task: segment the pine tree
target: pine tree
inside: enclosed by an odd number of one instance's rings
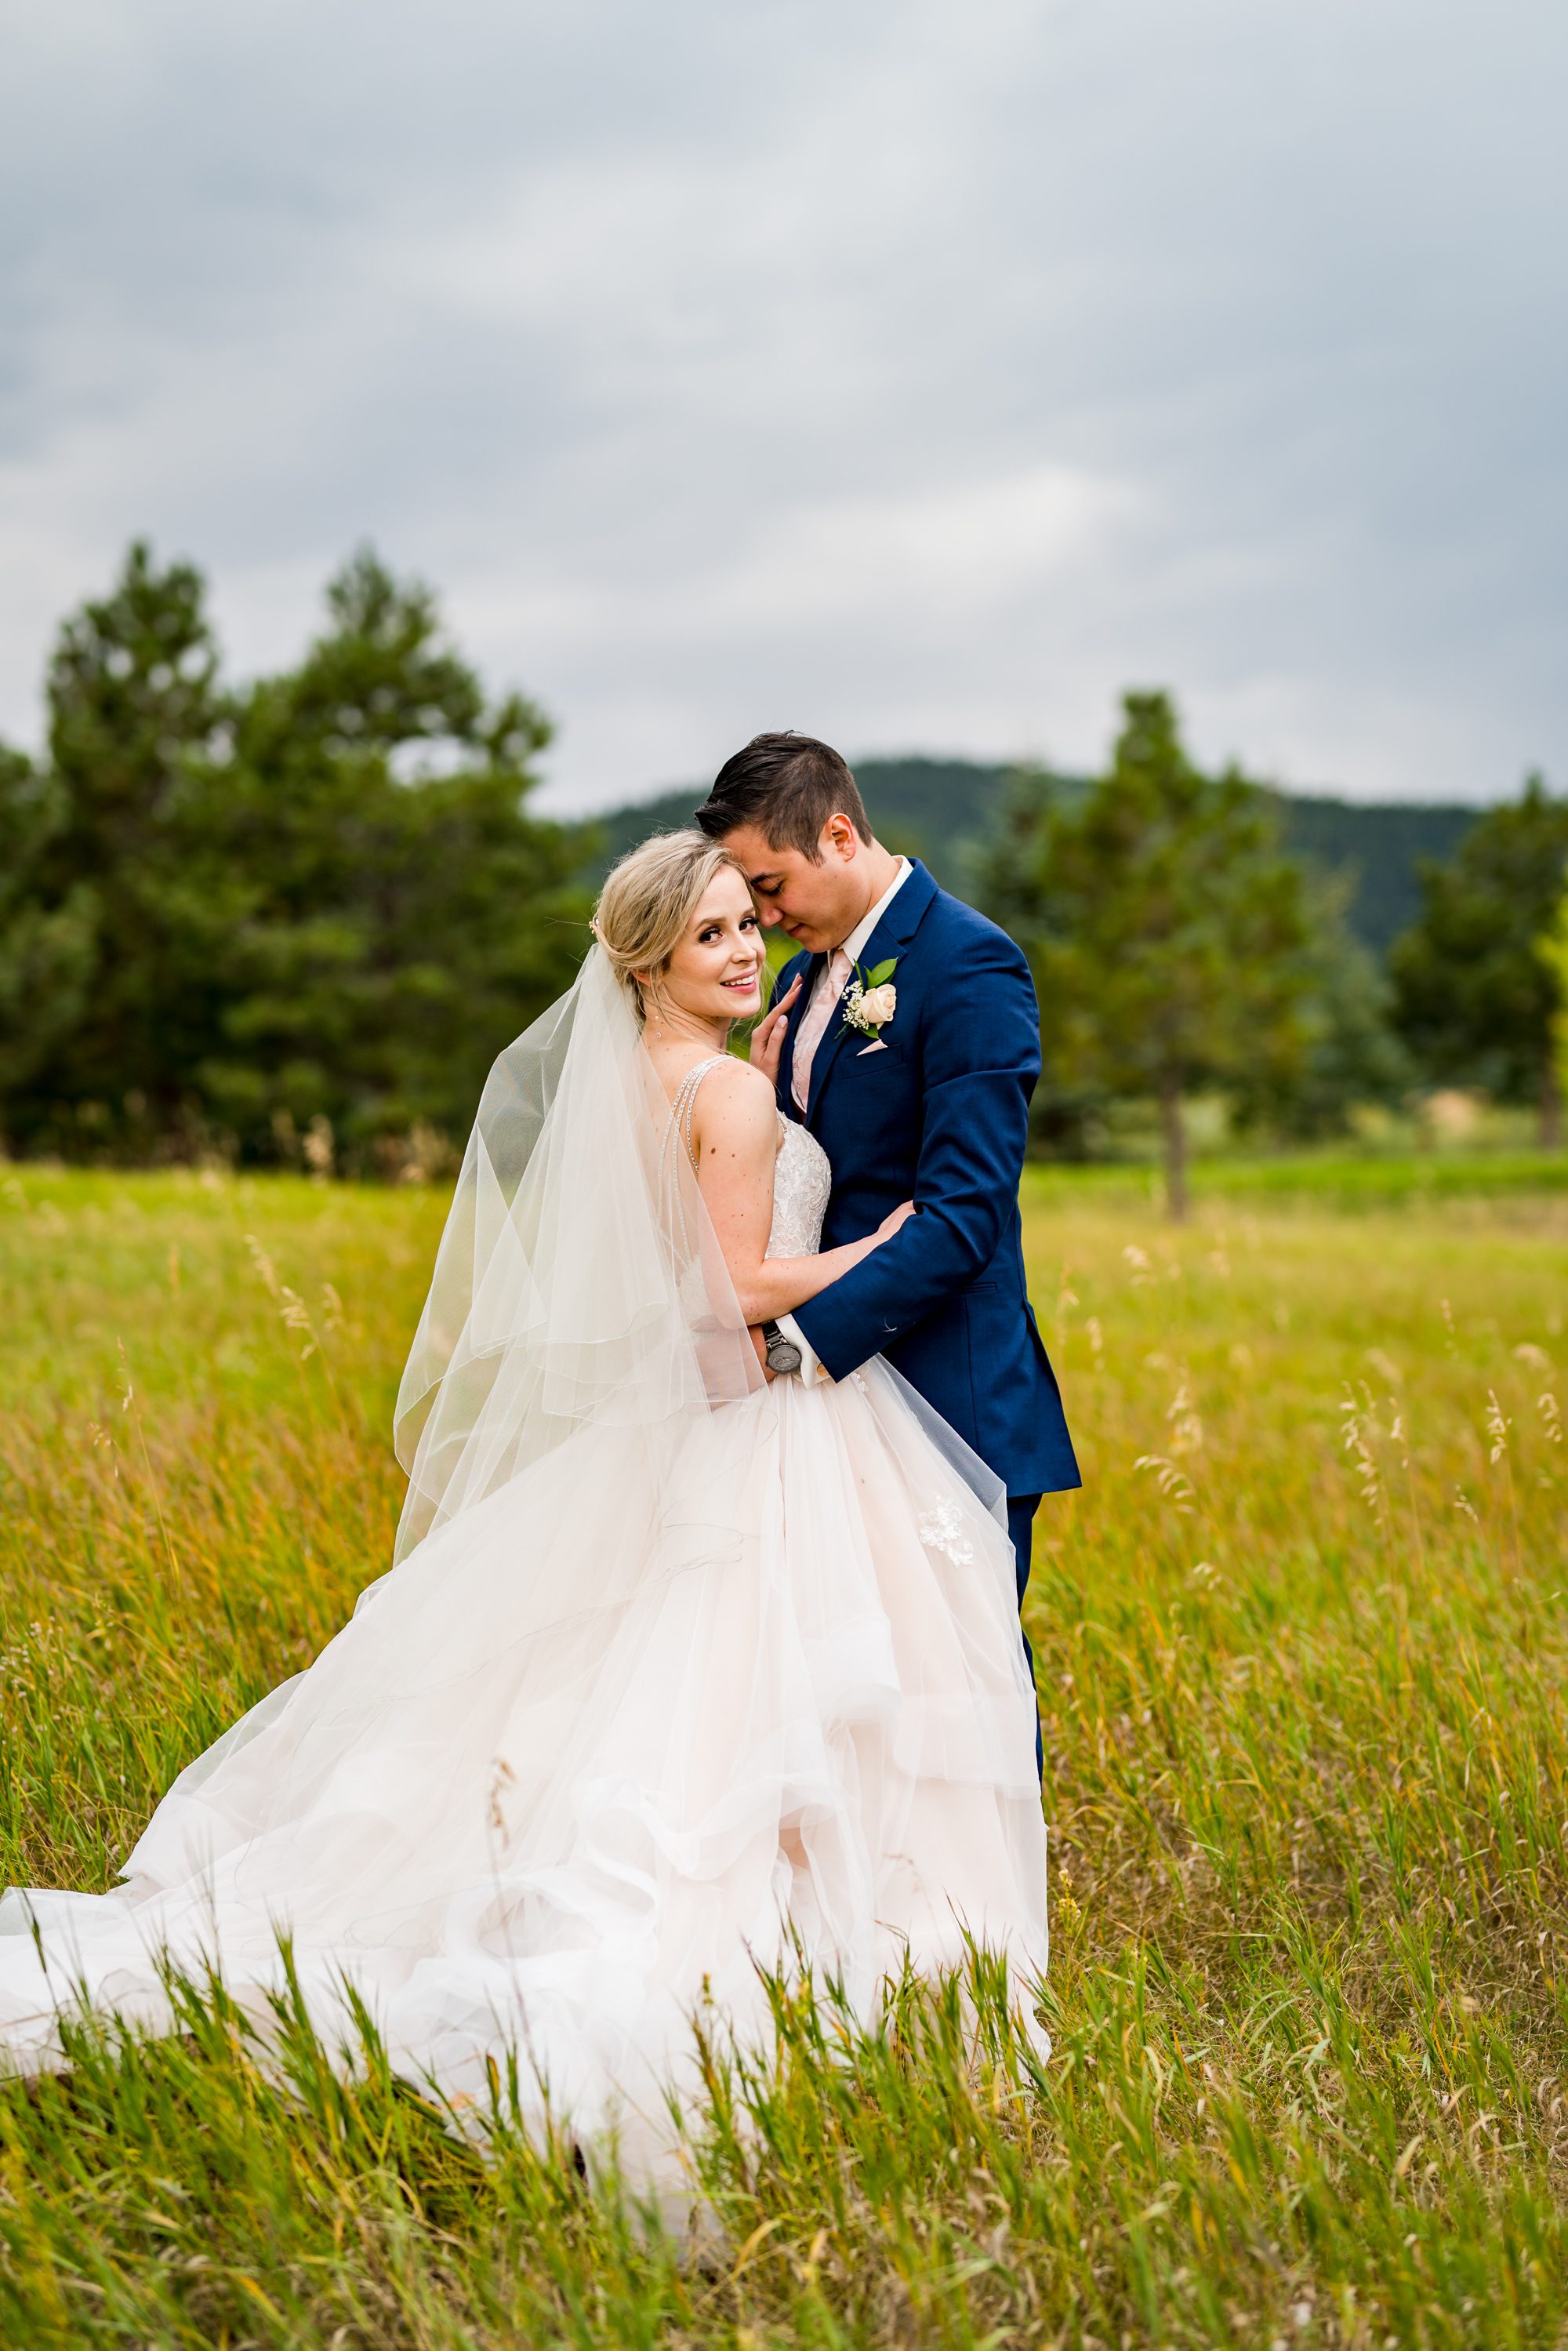
[[[1279,848],[1278,818],[1270,798],[1234,770],[1209,778],[1186,757],[1171,698],[1160,692],[1126,695],[1111,768],[1080,798],[1021,795],[988,872],[988,908],[1023,943],[1037,981],[1046,1069],[1058,1086],[1153,1096],[1160,1113],[1170,1214],[1185,1217],[1187,1199],[1183,1097],[1197,1085],[1299,1065],[1306,1039],[1301,1013],[1309,981],[1301,962],[1309,934],[1301,869]]]
[[[515,694],[490,706],[476,674],[446,643],[428,590],[398,582],[372,555],[360,554],[329,588],[329,624],[297,669],[260,683],[237,705],[232,760],[208,778],[213,808],[200,828],[223,871],[244,873],[252,900],[234,929],[222,1038],[198,1071],[209,1112],[255,1155],[324,1119],[357,1162],[382,1138],[423,1123],[461,1137],[493,1055],[569,983],[585,937],[586,905],[571,883],[581,852],[562,827],[531,818],[525,808],[550,729],[539,710]]]
[[[291,1155],[313,1122],[350,1165],[373,1165],[379,1145],[421,1123],[461,1138],[493,1054],[569,983],[585,937],[586,905],[574,883],[582,847],[567,830],[528,813],[549,722],[518,695],[495,702],[444,636],[429,590],[394,579],[371,554],[358,555],[329,588],[327,625],[298,666],[236,693],[222,689],[199,576],[185,564],[162,569],[137,546],[114,592],[68,622],[49,673],[49,764],[39,771],[13,753],[0,761],[0,1131],[17,1147],[125,1157],[225,1145],[253,1160]]]
[[[40,830],[27,880],[26,911],[17,906],[0,935],[0,961],[33,975],[10,1067],[6,1124],[29,1143],[71,1151],[80,1144],[109,1146],[178,1120],[183,1102],[177,1070],[197,1046],[201,992],[192,995],[168,902],[177,880],[176,810],[193,763],[206,754],[222,722],[215,644],[204,614],[202,578],[186,563],[159,569],[145,543],[136,543],[110,595],[89,603],[64,626],[47,675],[48,767],[32,786]],[[41,987],[44,965],[53,965],[55,986]],[[8,794],[14,812],[28,792]]]
[[[1556,922],[1568,862],[1568,799],[1552,796],[1538,775],[1530,777],[1519,799],[1499,805],[1476,822],[1447,863],[1423,863],[1421,915],[1395,943],[1389,956],[1396,1024],[1426,1074],[1437,1081],[1481,1085],[1504,1101],[1531,1102],[1537,1107],[1542,1148],[1556,1148],[1562,1140],[1562,1101],[1552,1042],[1555,984],[1539,946]]]
[[[30,1085],[83,1019],[96,962],[97,899],[86,883],[57,892],[46,882],[44,869],[52,860],[65,820],[65,799],[57,780],[21,754],[0,745],[0,1103]]]

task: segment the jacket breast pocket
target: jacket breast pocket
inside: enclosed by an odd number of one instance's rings
[[[908,1064],[898,1045],[891,1039],[864,1039],[847,1041],[842,1059],[855,1066],[855,1075],[860,1076],[890,1074],[894,1071],[907,1071]]]

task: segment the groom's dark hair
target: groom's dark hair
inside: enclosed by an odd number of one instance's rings
[[[824,742],[789,731],[758,735],[724,764],[715,779],[708,800],[695,811],[695,821],[707,837],[719,841],[743,825],[756,825],[773,849],[795,849],[816,862],[821,862],[821,834],[834,814],[847,816],[862,841],[869,845],[873,837],[859,789],[843,758]]]

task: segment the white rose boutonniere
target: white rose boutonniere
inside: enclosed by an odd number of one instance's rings
[[[894,1019],[897,1006],[897,991],[891,979],[898,958],[889,958],[864,974],[858,968],[841,1000],[845,1023],[864,1034],[875,1037]]]

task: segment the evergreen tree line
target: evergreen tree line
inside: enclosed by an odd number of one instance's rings
[[[354,559],[328,589],[326,626],[296,668],[238,689],[224,684],[199,574],[183,563],[162,569],[137,545],[114,591],[66,622],[47,672],[47,758],[0,754],[0,1135],[12,1152],[121,1159],[225,1155],[370,1171],[462,1142],[493,1053],[569,984],[586,939],[580,848],[569,830],[528,812],[549,722],[519,695],[489,703],[476,674],[445,643],[428,591],[396,580],[369,554]]]
[[[1203,1088],[1225,1092],[1241,1125],[1304,1138],[1343,1134],[1358,1105],[1402,1106],[1421,1085],[1467,1086],[1536,1110],[1542,1147],[1560,1146],[1568,964],[1568,799],[1552,795],[1540,777],[1475,820],[1448,861],[1422,861],[1420,912],[1379,965],[1343,922],[1346,878],[1322,872],[1283,848],[1279,797],[1236,771],[1204,775],[1185,753],[1171,697],[1154,692],[1124,696],[1124,723],[1106,773],[1066,798],[1043,779],[1022,778],[979,877],[982,901],[1029,952],[1041,1003],[1045,1068],[1033,1117],[1049,1147],[1081,1155],[1110,1102],[1131,1096],[1154,1101],[1159,1112],[1173,1212],[1186,1207],[1184,1102]]]
[[[444,633],[432,595],[361,553],[329,586],[325,626],[297,667],[239,688],[224,683],[199,573],[134,547],[114,591],[66,622],[47,672],[47,751],[38,763],[0,745],[0,1141],[9,1152],[127,1162],[221,1155],[359,1172],[433,1172],[462,1141],[492,1055],[569,983],[584,947],[597,835],[530,811],[549,722],[521,695],[492,701]],[[1558,1138],[1557,1045],[1568,978],[1568,804],[1538,780],[1476,821],[1449,859],[1423,867],[1421,913],[1380,965],[1345,925],[1346,883],[1287,851],[1279,797],[1234,770],[1207,775],[1186,755],[1168,695],[1130,695],[1107,771],[1067,792],[1021,774],[974,872],[974,894],[1026,947],[1040,989],[1046,1067],[1036,1111],[1037,1142],[1058,1154],[1094,1150],[1110,1105],[1134,1096],[1157,1106],[1176,1207],[1184,1193],[1184,1103],[1197,1090],[1223,1090],[1242,1123],[1270,1134],[1330,1134],[1364,1102],[1399,1103],[1420,1084],[1466,1084],[1538,1107],[1543,1141]]]

